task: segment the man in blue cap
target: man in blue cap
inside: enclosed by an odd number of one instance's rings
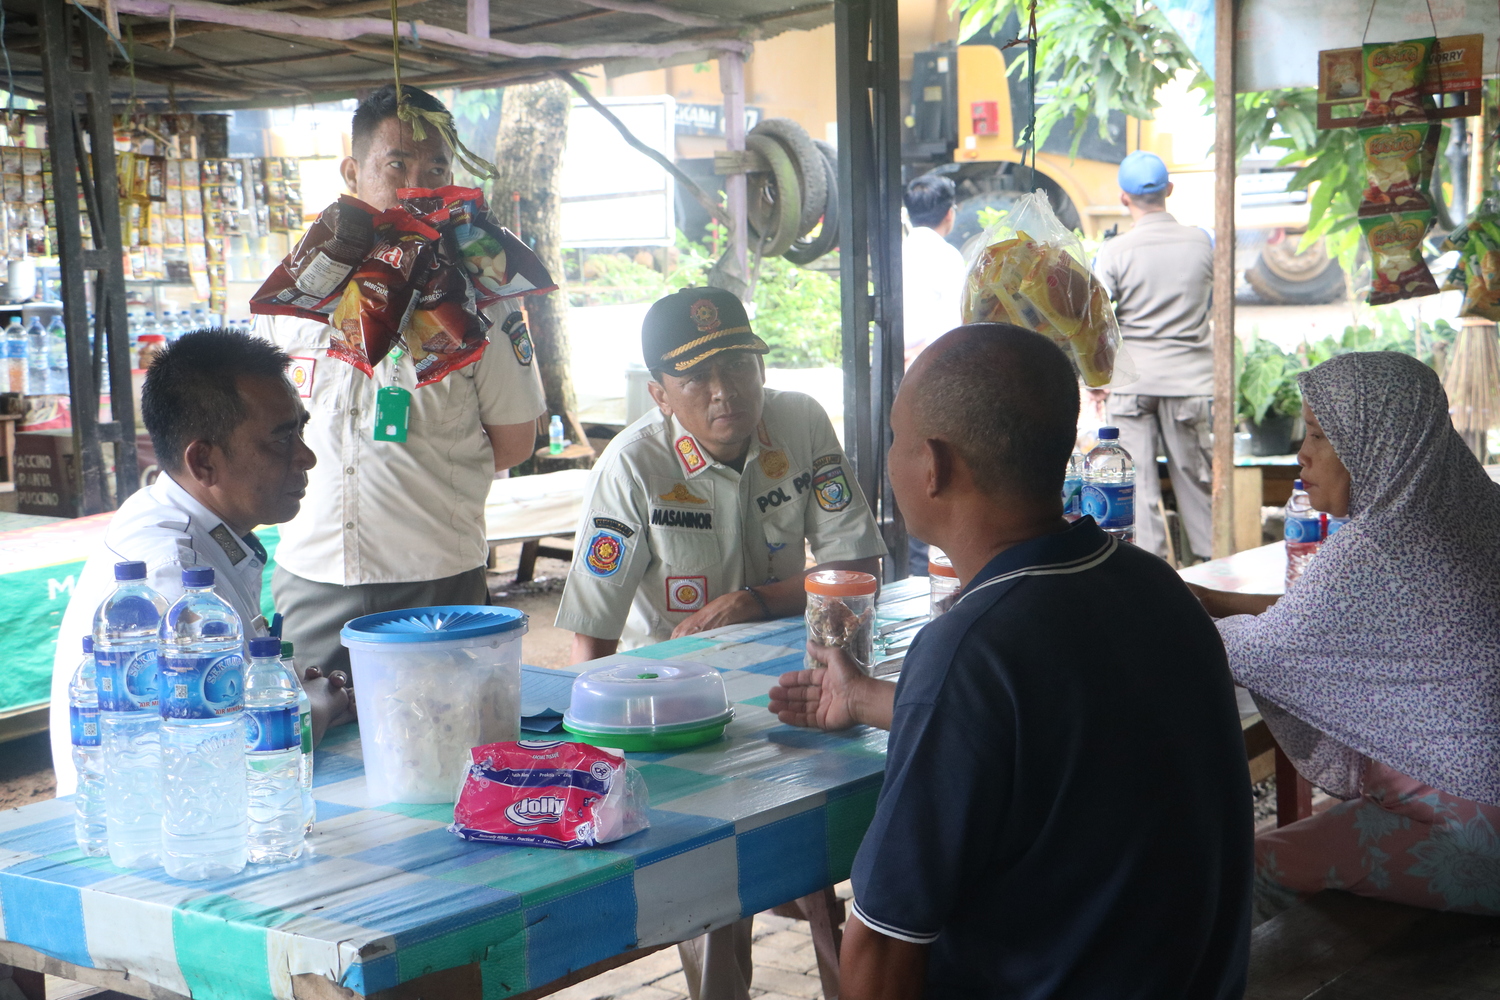
[[[1173,189],[1164,161],[1154,153],[1138,150],[1125,158],[1117,172],[1122,202],[1134,220],[1131,230],[1103,244],[1095,261],[1095,273],[1113,298],[1121,330],[1140,378],[1126,392],[1109,393],[1108,409],[1111,422],[1119,427],[1120,442],[1136,461],[1137,545],[1164,557],[1167,553],[1156,456],[1164,450],[1177,507],[1193,553],[1179,553],[1184,562],[1211,555],[1211,407],[1213,388],[1213,351],[1210,333],[1213,243],[1204,229],[1180,225],[1164,206]]]

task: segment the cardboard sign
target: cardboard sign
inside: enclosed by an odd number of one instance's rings
[[[1434,98],[1435,107],[1427,110],[1428,119],[1447,119],[1480,115],[1484,36],[1480,33],[1439,38],[1427,61],[1426,78],[1422,85],[1423,94]],[[1387,116],[1365,114],[1365,103],[1368,96],[1362,47],[1321,50],[1318,58],[1317,121],[1318,128],[1367,127],[1387,123]]]

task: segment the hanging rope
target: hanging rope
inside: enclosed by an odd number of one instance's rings
[[[78,0],[72,0],[74,6],[105,33],[113,43],[120,54],[123,60],[133,65],[133,61],[123,45],[120,38],[98,17]]]
[[[413,106],[408,100],[401,79],[399,22],[398,17],[398,0],[391,0],[391,18],[394,79],[397,97],[397,119],[411,125],[413,140],[424,141],[429,126],[441,135],[452,152],[457,163],[473,174],[484,179],[496,179],[499,175],[493,164],[470,151],[459,139],[453,117],[449,112],[435,112]],[[417,35],[414,22],[411,28],[414,38]]]
[[[1030,83],[1029,88],[1029,115],[1025,138],[1031,159],[1028,191],[1036,189],[1036,145],[1035,140],[1037,97],[1037,60],[1038,34],[1036,22],[1037,0],[1031,0],[1029,8],[1028,41]]]

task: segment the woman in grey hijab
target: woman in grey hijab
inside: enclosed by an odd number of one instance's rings
[[[1300,375],[1308,434],[1299,456],[1304,484],[1317,510],[1351,518],[1320,550],[1304,574],[1281,598],[1195,589],[1218,624],[1236,681],[1250,690],[1277,740],[1303,776],[1345,801],[1320,814],[1257,838],[1257,895],[1263,909],[1267,901],[1330,888],[1427,907],[1500,915],[1500,491],[1451,426],[1446,395],[1435,372],[1410,356],[1388,352],[1344,354]]]

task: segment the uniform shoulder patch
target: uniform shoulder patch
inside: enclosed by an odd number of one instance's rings
[[[517,310],[510,313],[501,325],[501,330],[511,342],[517,360],[523,366],[530,366],[534,357],[534,349],[523,313]]]
[[[843,454],[836,453],[816,457],[812,463],[814,471],[828,465],[841,465],[843,460]]]
[[[847,508],[852,501],[853,494],[841,465],[827,465],[814,474],[812,485],[817,503],[825,512],[838,512]]]
[[[210,537],[219,545],[232,565],[237,565],[246,558],[247,554],[244,549],[227,526],[221,523],[209,532]]]
[[[607,580],[617,575],[627,558],[633,537],[638,529],[620,519],[592,512],[588,522],[590,531],[578,555],[578,563],[592,576]]]
[[[708,463],[700,451],[697,443],[691,435],[681,435],[674,443],[675,450],[686,471],[690,474],[696,473],[706,467]]]
[[[690,504],[699,505],[706,504],[710,501],[693,493],[685,484],[679,482],[674,484],[671,490],[659,495],[658,499],[665,502]]]

